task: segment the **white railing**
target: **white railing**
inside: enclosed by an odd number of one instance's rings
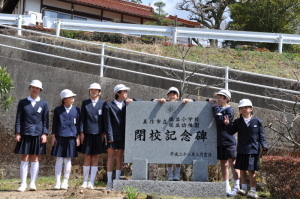
[[[36,16],[32,14],[33,15],[20,15],[8,14],[4,14],[0,13],[0,24],[15,25],[19,28],[17,33],[18,35],[22,35],[21,30],[21,26],[23,25],[32,26],[36,25]]]
[[[56,29],[56,36],[59,36],[60,32],[60,29],[87,31],[107,32],[114,33],[135,34],[148,35],[165,36],[173,39],[173,43],[176,44],[178,37],[193,38],[220,39],[224,40],[241,41],[257,42],[278,43],[278,51],[282,54],[282,44],[300,44],[300,35],[289,34],[271,33],[258,32],[240,31],[219,30],[196,28],[175,27],[167,26],[158,26],[150,25],[132,24],[118,23],[106,22],[86,21],[66,19],[55,19],[44,16],[43,20],[43,24],[45,28],[49,28]]]
[[[63,39],[93,45],[101,47],[101,54],[80,50],[75,49],[51,44],[44,43],[10,35],[0,34],[0,38],[1,37],[27,42],[38,44],[50,47],[62,49],[67,50],[73,52],[83,53],[99,57],[101,63],[94,63],[66,57],[30,50],[23,48],[2,44],[0,44],[1,47],[9,48],[41,55],[53,57],[57,58],[76,62],[96,66],[100,66],[100,77],[103,77],[103,70],[106,68],[147,76],[178,82],[181,80],[172,78],[146,73],[120,68],[113,66],[104,65],[104,59],[113,59],[125,62],[135,63],[141,66],[148,66],[154,68],[165,70],[171,70],[177,72],[183,72],[183,70],[152,64],[116,57],[105,55],[105,49],[109,48],[115,50],[120,51],[124,51],[128,53],[133,53],[151,57],[156,58],[167,60],[177,61],[181,62],[183,60],[156,55],[130,50],[114,47],[103,44],[98,44],[90,42],[71,39],[69,38],[59,37]],[[224,77],[215,76],[199,73],[195,73],[192,75],[220,80],[224,81],[224,87],[234,93],[266,99],[283,102],[291,104],[295,104],[294,101],[285,100],[256,94],[233,90],[228,88],[228,83],[233,82],[245,85],[254,86],[293,94],[300,95],[299,91],[292,90],[264,85],[257,84],[238,80],[230,79],[229,76],[230,71],[247,74],[259,77],[265,77],[280,80],[292,82],[297,82],[297,80],[277,77],[236,70],[232,69],[228,67],[221,67],[188,61],[186,63],[194,64],[203,67],[208,68],[212,68],[224,71]],[[196,86],[209,88],[216,89],[221,89],[223,88],[208,85],[195,82],[189,82],[188,84]],[[22,29],[24,31],[39,34],[56,38],[57,36],[53,35],[30,30]],[[0,25],[0,26],[13,29],[20,30],[19,28],[9,26],[5,25]],[[188,74],[193,73],[190,71],[184,71]]]

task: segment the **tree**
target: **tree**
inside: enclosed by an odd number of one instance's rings
[[[234,20],[229,26],[230,29],[248,31],[268,32],[275,33],[295,33],[299,27],[300,17],[300,1],[298,0],[254,0],[250,1],[247,1],[240,3],[229,5],[231,14],[230,17]]]
[[[2,68],[0,65],[0,108],[6,110],[8,110],[10,104],[12,104],[14,100],[14,97],[9,95],[10,91],[12,87],[12,81],[9,73],[6,72],[6,68]]]
[[[131,2],[138,3],[138,4],[142,4],[142,0],[131,0]]]
[[[170,25],[174,23],[168,18],[165,17],[169,14],[167,13],[162,9],[165,7],[165,3],[163,2],[157,2],[153,4],[155,5],[154,6],[158,7],[156,8],[156,12],[155,12],[150,16],[156,20],[157,21],[149,22],[148,22],[144,24],[153,25]]]
[[[202,24],[205,27],[211,29],[221,29],[221,25],[222,23],[226,18],[225,14],[227,11],[229,5],[236,3],[236,0],[183,0],[177,4],[176,8],[179,10],[184,10],[190,12],[189,19],[191,20],[195,20]],[[210,40],[210,42],[212,46],[216,46],[217,44],[217,40]]]

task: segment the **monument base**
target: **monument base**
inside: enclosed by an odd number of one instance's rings
[[[221,182],[197,182],[175,181],[160,181],[138,180],[114,180],[114,191],[123,191],[123,188],[127,186],[137,188],[139,192],[147,194],[156,194],[162,196],[171,196],[190,197],[213,198],[226,198],[226,187],[225,183]]]

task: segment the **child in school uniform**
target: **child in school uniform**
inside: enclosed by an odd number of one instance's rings
[[[44,155],[46,152],[46,144],[48,132],[49,116],[48,103],[44,100],[39,97],[39,95],[43,89],[42,84],[39,80],[32,80],[29,86],[29,96],[26,98],[19,101],[17,110],[15,126],[15,139],[17,142],[14,152],[16,154],[20,154],[21,156],[20,172],[21,184],[17,191],[22,192],[26,190],[27,186],[26,182],[28,171],[28,166],[31,161],[30,175],[31,173],[31,181],[29,186],[29,190],[33,191],[37,191],[36,184],[36,180],[38,175],[39,167],[39,159],[40,155]]]
[[[55,171],[55,175],[56,183],[54,189],[58,190],[59,189],[68,190],[68,181],[71,171],[71,158],[77,157],[77,147],[80,143],[79,139],[80,109],[73,105],[74,101],[74,96],[77,96],[72,91],[68,89],[64,89],[60,94],[62,105],[55,108],[54,110],[52,132],[52,148],[51,155],[56,157]],[[61,177],[62,167],[64,163],[64,178],[61,184]]]
[[[227,116],[232,123],[234,116],[234,111],[232,107],[228,104],[231,98],[231,94],[227,89],[223,89],[218,92],[214,94],[218,99],[210,99],[209,102],[211,103],[214,116],[216,121],[217,127],[217,157],[221,164],[221,171],[223,180],[226,184],[226,196],[235,196],[240,189],[239,170],[235,169],[234,166],[236,158],[236,141],[235,137],[227,132],[225,128],[226,126],[224,123],[224,116]],[[228,166],[231,168],[234,180],[234,186],[232,190],[229,183],[229,171]]]
[[[104,124],[107,142],[107,146],[108,150],[107,151],[108,155],[107,166],[107,179],[108,177],[107,186],[106,190],[112,190],[113,186],[112,176],[114,161],[116,158],[116,180],[119,180],[121,175],[121,169],[123,161],[122,160],[123,155],[125,146],[125,126],[126,108],[126,104],[136,100],[127,98],[130,88],[125,86],[124,84],[119,84],[114,87],[115,100],[105,106],[103,114],[104,118]]]
[[[163,98],[159,99],[154,99],[151,101],[158,101],[162,103],[164,103],[168,101],[171,102],[175,102],[179,99],[180,95],[179,90],[175,87],[170,87],[167,92],[167,99]],[[181,180],[180,169],[180,164],[176,164],[175,167],[175,174],[174,176],[173,168],[172,164],[168,164],[168,176],[167,180],[170,181],[179,181]],[[192,102],[195,100],[184,98],[182,101],[182,103]]]
[[[106,151],[103,140],[104,140],[104,122],[102,113],[104,108],[107,104],[106,101],[99,99],[101,92],[101,87],[99,83],[94,83],[90,85],[89,90],[90,99],[85,100],[82,102],[80,120],[80,128],[81,150],[80,152],[84,154],[83,175],[84,179],[83,183],[81,187],[85,188],[94,189],[94,182],[98,169],[98,164],[99,154],[107,152]],[[89,172],[90,174],[90,180],[88,183]]]
[[[256,178],[255,171],[259,170],[259,160],[260,146],[261,144],[264,152],[268,150],[263,129],[263,125],[261,120],[253,116],[253,109],[252,102],[248,99],[244,99],[239,102],[239,106],[240,118],[236,119],[232,124],[228,116],[224,116],[224,122],[227,126],[228,132],[232,134],[238,132],[237,158],[236,159],[235,168],[240,170],[242,186],[239,194],[245,195],[247,191],[247,176],[246,172],[247,170],[249,175],[250,181],[250,190],[247,194],[247,197],[252,198],[257,198],[256,189]]]

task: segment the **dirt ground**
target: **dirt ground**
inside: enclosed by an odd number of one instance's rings
[[[0,198],[2,199],[21,198],[25,198],[29,199],[34,198],[41,198],[45,199],[52,198],[58,199],[73,198],[79,199],[84,198],[92,198],[113,199],[122,199],[126,195],[122,192],[120,192],[106,191],[104,187],[97,187],[97,188],[93,190],[78,188],[69,188],[69,190],[56,190],[48,189],[33,191],[17,192],[16,190],[8,191],[0,191]]]

